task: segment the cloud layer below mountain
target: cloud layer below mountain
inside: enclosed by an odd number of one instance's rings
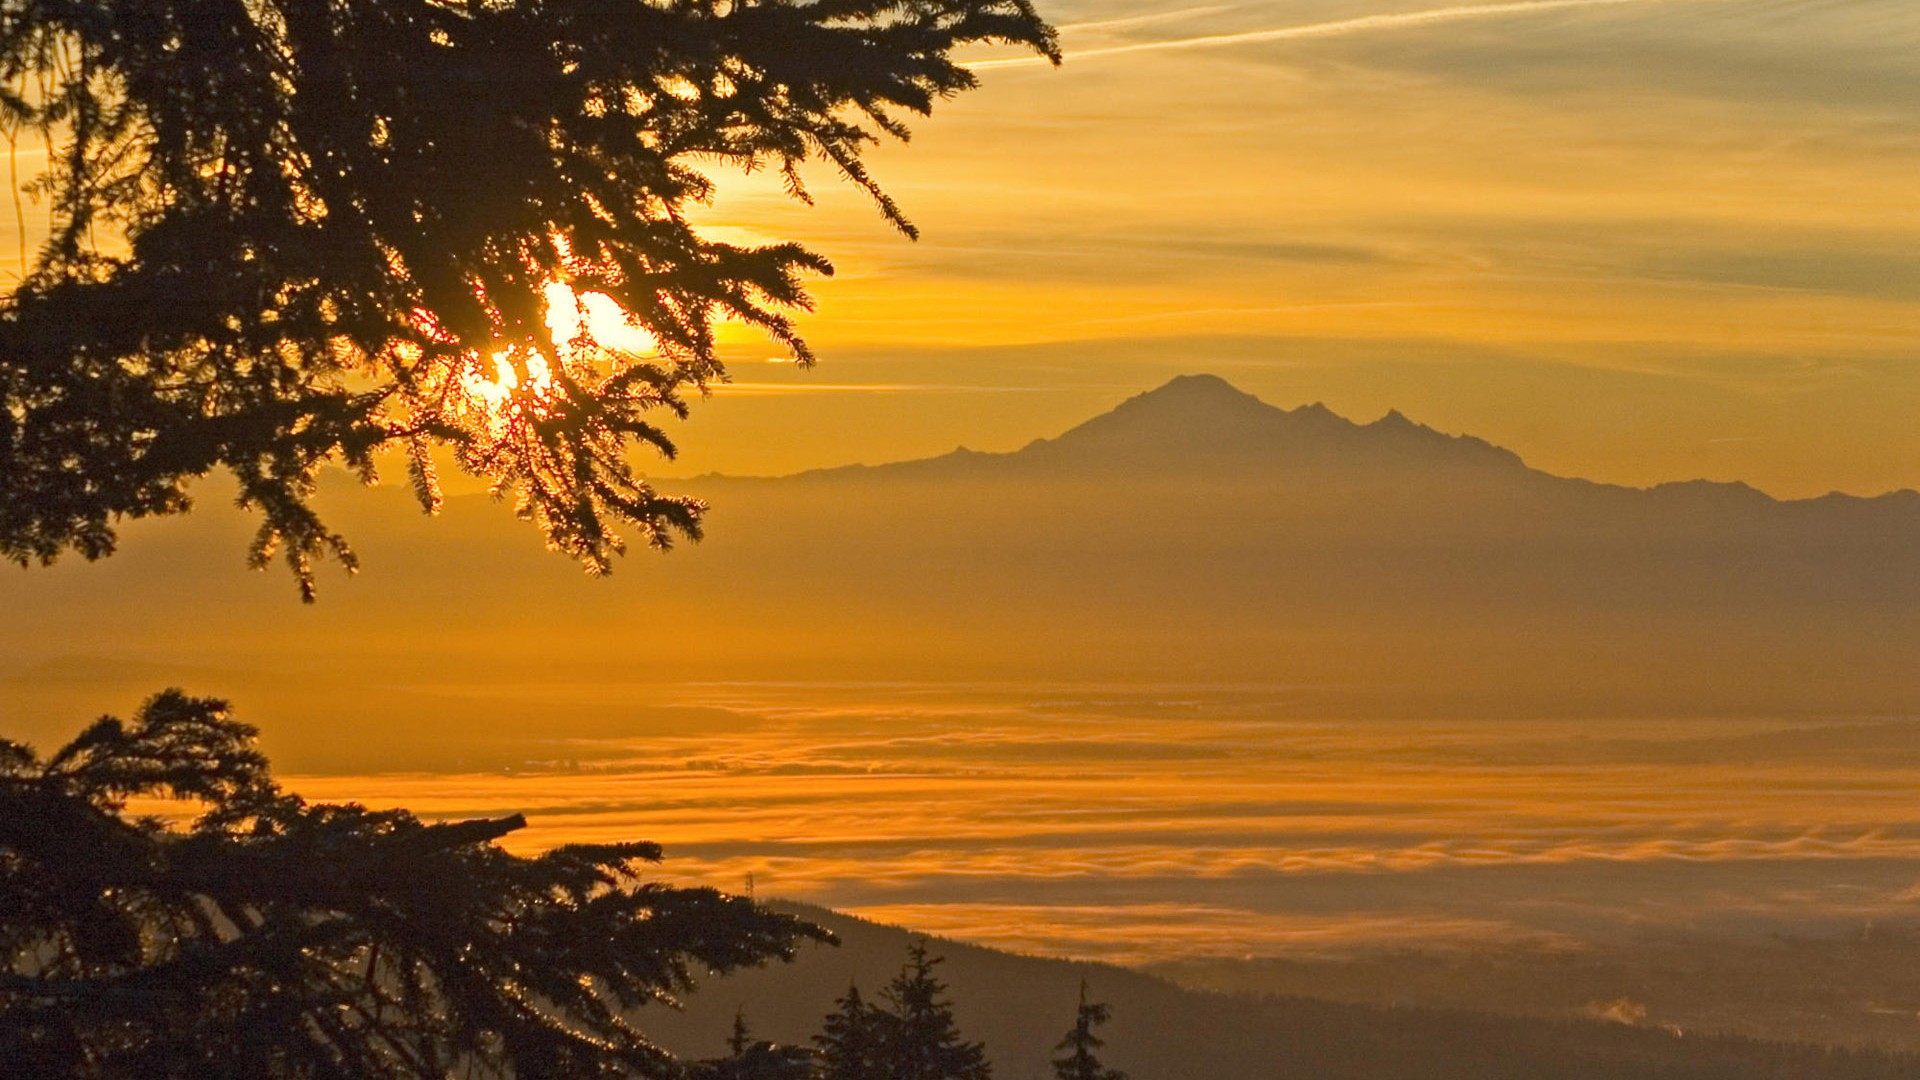
[[[598,707],[617,714],[668,706],[726,710],[750,721],[728,733],[549,743],[549,754],[585,758],[580,767],[523,774],[315,776],[296,781],[309,797],[358,799],[455,817],[526,811],[535,824],[513,841],[526,848],[647,836],[667,845],[666,876],[818,902],[920,929],[1027,951],[1136,962],[1183,957],[1345,955],[1384,948],[1579,947],[1683,929],[1736,936],[1842,928],[1920,914],[1920,816],[1908,795],[1920,777],[1920,730],[1906,722],[1869,725],[1750,721],[1397,723],[1298,719],[1284,694],[1128,687],[708,686],[598,696]],[[520,700],[529,721],[568,696],[553,688]],[[484,689],[441,690],[486,709]]]

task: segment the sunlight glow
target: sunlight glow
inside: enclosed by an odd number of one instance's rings
[[[492,355],[493,375],[489,378],[480,370],[468,370],[460,377],[463,388],[492,412],[503,416],[508,410],[516,392],[522,384],[513,361],[513,352],[503,351]],[[536,397],[550,391],[553,385],[553,374],[545,358],[536,353],[528,353],[522,358],[528,372],[526,383],[528,393]]]
[[[627,312],[611,297],[603,293],[587,292],[577,296],[577,305],[589,339],[605,349],[637,355],[648,355],[657,348],[657,343],[651,334],[634,323]]]
[[[611,296],[601,292],[578,292],[566,282],[552,281],[542,289],[546,305],[544,319],[560,372],[556,372],[544,350],[519,347],[496,351],[484,361],[473,353],[454,363],[457,385],[488,427],[499,433],[519,414],[540,414],[543,404],[557,393],[559,373],[590,368],[609,354],[635,360],[656,355],[660,343]],[[430,335],[436,332],[429,316],[421,325]]]

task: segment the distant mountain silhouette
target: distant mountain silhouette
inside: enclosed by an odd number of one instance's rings
[[[1193,527],[1223,526],[1208,494],[1232,493],[1234,525],[1285,523],[1293,533],[1330,510],[1343,517],[1349,539],[1369,520],[1389,530],[1366,541],[1405,549],[1439,537],[1478,537],[1500,549],[1549,537],[1572,540],[1594,558],[1605,559],[1604,541],[1612,539],[1646,553],[1684,541],[1736,553],[1799,548],[1820,558],[1866,546],[1883,552],[1886,570],[1905,580],[1920,570],[1920,493],[1904,490],[1867,498],[1835,493],[1816,498],[1780,501],[1741,482],[1682,481],[1637,488],[1557,476],[1529,468],[1516,453],[1472,436],[1445,434],[1392,411],[1373,423],[1357,424],[1316,403],[1289,410],[1272,407],[1213,375],[1188,375],[1132,398],[1052,439],[1039,439],[1010,454],[960,449],[940,457],[882,465],[823,469],[770,480],[703,479],[718,491],[742,485],[795,489],[821,484],[857,501],[862,483],[1025,485],[1071,514],[1114,481],[1175,501]],[[721,494],[720,521],[729,515]]]
[[[1276,409],[1212,376],[1183,376],[1058,435],[1005,454],[962,451],[919,461],[763,478],[709,477],[669,486],[711,499],[708,539],[663,558],[636,553],[608,581],[585,581],[561,558],[540,559],[522,528],[484,498],[452,499],[442,520],[423,520],[400,493],[352,493],[332,511],[369,568],[353,582],[324,578],[321,605],[290,617],[285,582],[238,571],[248,526],[217,511],[136,529],[113,560],[17,578],[0,640],[17,664],[49,658],[60,641],[86,642],[146,604],[143,625],[168,627],[143,656],[187,649],[210,665],[279,670],[282,654],[321,664],[344,634],[374,645],[351,659],[358,670],[387,663],[411,681],[422,664],[454,671],[622,671],[626,678],[789,678],[1215,681],[1290,685],[1319,713],[1518,715],[1920,713],[1920,494],[1778,500],[1743,484],[1691,481],[1641,489],[1548,475],[1479,438],[1441,433],[1396,413],[1359,425],[1318,406]]]
[[[1181,375],[1053,438],[1040,438],[1011,453],[987,453],[961,448],[939,457],[872,466],[851,466],[807,471],[784,479],[983,474],[996,469],[1009,476],[1047,470],[1090,472],[1141,471],[1158,478],[1197,470],[1228,470],[1226,475],[1298,482],[1305,471],[1329,471],[1348,481],[1354,474],[1389,469],[1405,474],[1426,469],[1473,468],[1516,484],[1554,480],[1583,492],[1638,493],[1653,497],[1664,507],[1752,508],[1783,503],[1813,508],[1870,505],[1912,513],[1920,521],[1920,492],[1903,490],[1865,499],[1836,492],[1810,500],[1777,500],[1744,483],[1697,480],[1669,482],[1642,489],[1555,476],[1528,468],[1519,454],[1474,436],[1446,434],[1392,410],[1373,423],[1356,423],[1315,402],[1289,410],[1270,405],[1213,374]],[[704,480],[725,482],[735,478],[710,476]]]
[[[1355,424],[1317,403],[1289,410],[1274,407],[1212,375],[1186,375],[1130,399],[1056,437],[1038,439],[1011,454],[986,454],[962,448],[942,457],[880,466],[817,470],[803,475],[812,477],[872,473],[913,475],[972,468],[1111,470],[1143,470],[1160,475],[1201,468],[1292,470],[1313,467],[1355,468],[1386,465],[1460,465],[1523,468],[1519,456],[1473,437],[1447,435],[1413,422],[1395,410],[1371,424]]]
[[[1038,440],[1019,452],[1018,457],[1058,464],[1146,467],[1163,470],[1235,464],[1273,468],[1352,467],[1386,464],[1461,465],[1519,468],[1520,457],[1476,438],[1449,436],[1410,421],[1396,410],[1367,426],[1353,423],[1317,403],[1289,411],[1273,407],[1209,374],[1178,377],[1050,440]]]
[[[1211,375],[1180,377],[1052,438],[1001,455],[963,450],[926,460],[751,481],[710,478],[699,487],[714,500],[713,539],[693,558],[736,567],[729,580],[809,600],[823,619],[862,642],[869,626],[910,624],[872,643],[880,657],[943,671],[1293,681],[1339,686],[1373,702],[1479,711],[1920,710],[1920,679],[1902,657],[1920,642],[1920,493],[1777,500],[1744,484],[1689,481],[1642,489],[1549,475],[1480,438],[1442,433],[1397,413],[1360,425],[1317,405],[1279,410]],[[770,581],[756,571],[785,561]]]
[[[1184,990],[1152,976],[1111,966],[1029,957],[945,941],[935,945],[963,1033],[984,1041],[1001,1080],[1037,1080],[1052,1073],[1045,1061],[1069,1023],[1081,980],[1114,1010],[1101,1057],[1138,1080],[1615,1080],[1870,1080],[1911,1076],[1920,1063],[1912,1057],[1667,1032],[1589,1020],[1524,1019],[1439,1009],[1377,1008],[1288,997],[1239,997]],[[762,1037],[802,1043],[853,981],[871,998],[900,967],[909,932],[802,905],[780,905],[834,929],[841,946],[806,948],[798,962],[713,980],[689,997],[684,1013],[645,1008],[635,1017],[641,1028],[684,1055],[718,1055],[738,1009]]]

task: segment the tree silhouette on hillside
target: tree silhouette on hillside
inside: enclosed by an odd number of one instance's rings
[[[888,1005],[882,1028],[886,1075],[893,1080],[989,1080],[991,1072],[982,1044],[963,1039],[944,994],[946,989],[933,970],[943,959],[931,956],[925,938],[913,940],[906,965],[883,992]]]
[[[749,1028],[743,1009],[736,1012],[733,1028],[727,1041],[729,1056],[694,1063],[689,1072],[689,1080],[812,1080],[817,1074],[813,1052],[804,1047],[783,1046],[755,1038]]]
[[[926,939],[913,939],[906,963],[883,992],[883,1006],[866,1002],[855,984],[835,1003],[835,1010],[823,1020],[822,1030],[814,1038],[821,1080],[989,1080],[991,1072],[982,1044],[962,1038],[935,968],[943,959],[931,955]]]
[[[856,985],[851,985],[845,995],[836,1000],[836,1010],[825,1018],[821,1032],[813,1037],[820,1064],[820,1080],[892,1080],[886,1056],[889,1017],[884,1011],[865,1002]]]
[[[169,1078],[350,1077],[362,1080],[439,1078],[473,1065],[525,1078],[674,1076],[675,1063],[631,1026],[629,1011],[691,989],[695,976],[791,956],[795,942],[826,932],[711,889],[670,887],[640,880],[640,867],[660,857],[653,844],[569,845],[532,858],[508,854],[494,842],[525,825],[520,817],[428,825],[406,812],[306,803],[273,784],[249,727],[230,718],[224,703],[167,692],[148,700],[130,724],[106,717],[44,760],[20,744],[0,740],[0,993],[0,1059],[8,1076]],[[200,812],[181,829],[129,810],[129,801],[190,800]]]
[[[40,138],[47,166],[25,189],[46,216],[46,239],[0,307],[0,556],[24,565],[111,554],[119,521],[188,511],[191,480],[224,469],[262,523],[249,555],[257,566],[282,552],[308,600],[318,558],[354,565],[351,548],[310,506],[321,467],[337,462],[372,482],[383,450],[402,455],[421,504],[436,508],[440,461],[485,478],[558,548],[600,573],[623,548],[622,527],[656,547],[699,534],[702,504],[654,492],[628,459],[635,447],[674,452],[658,421],[724,376],[715,327],[729,318],[758,328],[811,363],[790,315],[809,304],[802,279],[831,265],[799,244],[735,245],[701,235],[688,211],[713,196],[712,164],[771,169],[805,202],[804,165],[826,162],[910,237],[914,229],[864,166],[863,153],[976,81],[953,51],[995,41],[1058,57],[1052,30],[1021,0],[0,0],[0,135]],[[306,803],[276,787],[246,728],[218,702],[167,691],[127,724],[104,718],[50,757],[0,741],[0,1073],[75,1078],[440,1078],[468,1068],[525,1079],[682,1076],[686,1070],[631,1026],[631,1011],[690,989],[698,975],[782,958],[821,930],[738,897],[644,880],[653,843],[575,845],[524,858],[497,846],[521,818],[430,824],[404,811]],[[199,804],[187,823],[142,815],[153,800]]]
[[[233,474],[241,503],[262,515],[254,561],[281,550],[309,592],[314,560],[329,554],[352,566],[352,550],[310,507],[319,468],[336,461],[372,480],[379,451],[403,452],[421,503],[437,504],[436,462],[448,458],[494,485],[559,548],[601,573],[623,546],[622,524],[654,546],[699,533],[700,503],[656,493],[628,463],[631,447],[674,450],[658,420],[724,375],[714,330],[725,319],[760,328],[804,364],[812,359],[789,314],[808,305],[804,276],[832,272],[826,258],[795,243],[736,245],[703,236],[686,211],[714,195],[713,165],[774,170],[795,199],[810,200],[801,168],[816,159],[870,195],[884,217],[911,237],[915,230],[863,164],[865,150],[977,80],[951,53],[972,43],[1005,42],[1058,58],[1053,33],[1025,0],[257,0],[221,4],[178,0],[0,0],[0,131],[42,139],[48,166],[27,188],[46,213],[47,238],[0,309],[0,554],[22,563],[113,551],[116,521],[187,510],[187,482],[217,469]]]
[[[1082,979],[1075,1023],[1055,1049],[1065,1052],[1052,1061],[1056,1080],[1126,1080],[1126,1073],[1105,1067],[1098,1059],[1096,1051],[1105,1044],[1093,1031],[1111,1020],[1111,1011],[1105,1003],[1089,1003],[1087,983]]]

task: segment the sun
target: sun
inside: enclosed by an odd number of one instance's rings
[[[554,281],[543,287],[544,320],[554,355],[565,372],[575,376],[598,369],[607,362],[630,363],[658,355],[659,342],[612,297],[598,291],[577,291],[566,282]],[[491,427],[506,426],[520,413],[537,415],[558,391],[555,366],[543,350],[519,345],[486,355],[471,354],[456,360],[458,388]]]
[[[415,307],[410,316],[412,339],[391,346],[391,361],[407,375],[391,424],[404,445],[412,482],[430,512],[439,506],[438,471],[428,445],[433,436],[449,440],[454,459],[468,472],[494,477],[496,495],[544,470],[573,471],[580,463],[561,443],[590,447],[597,460],[618,462],[624,441],[638,431],[649,432],[651,444],[672,451],[664,436],[631,418],[634,412],[674,402],[671,389],[683,378],[683,358],[604,288],[618,289],[621,277],[614,268],[576,257],[558,235],[552,241],[559,255],[535,293],[541,322],[512,334],[481,286],[473,294],[493,320],[493,341],[481,344],[452,332],[430,309]]]

